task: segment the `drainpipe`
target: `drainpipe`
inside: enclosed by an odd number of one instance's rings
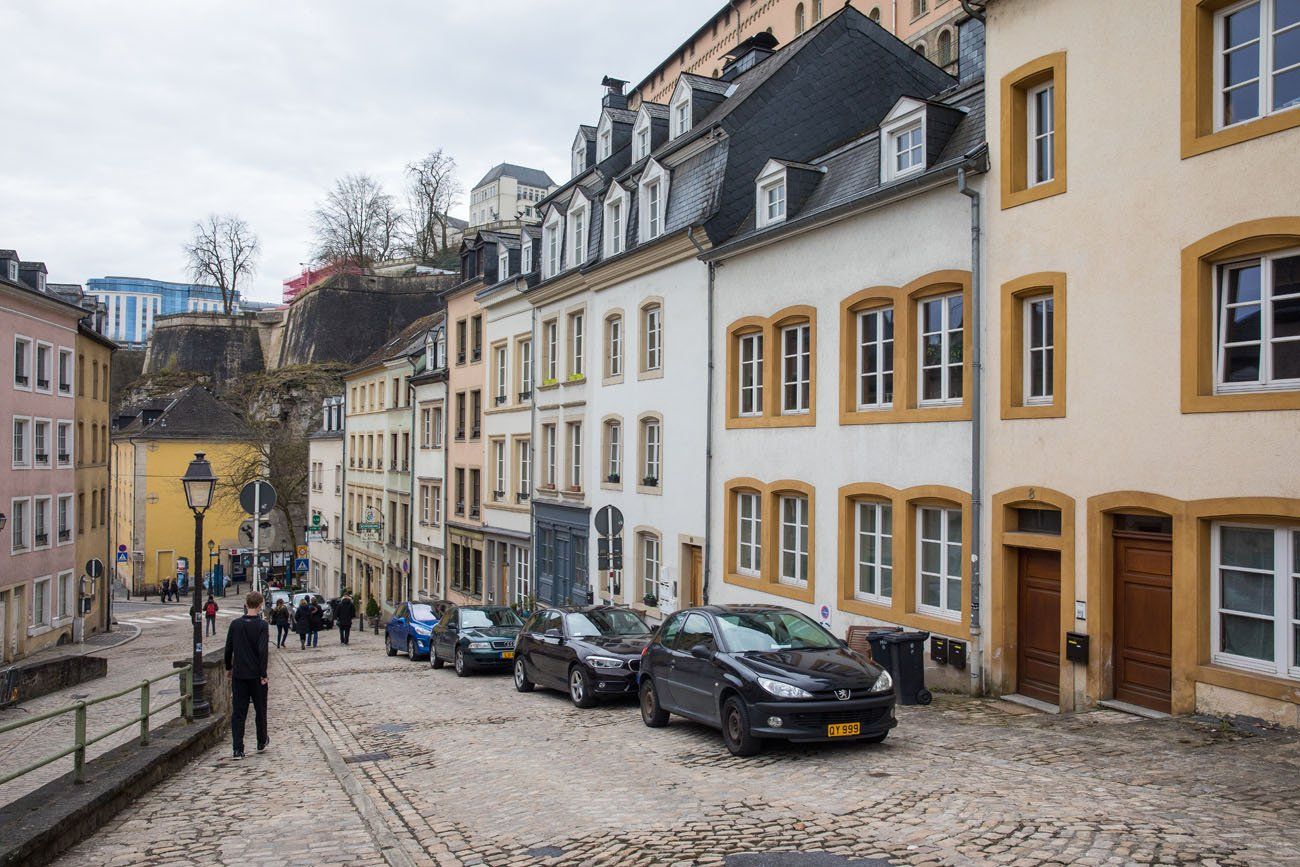
[[[705,517],[703,563],[703,573],[701,579],[701,598],[704,605],[709,603],[709,579],[711,571],[711,534],[709,530],[711,525],[713,492],[712,485],[713,404],[714,390],[714,350],[713,331],[714,313],[715,263],[708,262],[706,318],[706,341],[707,361],[705,414],[706,422]],[[695,226],[688,228],[687,237],[702,256],[706,251],[694,236]]]
[[[346,483],[348,460],[348,435],[347,414],[348,408],[347,397],[348,391],[345,379],[343,391],[343,403],[341,407],[341,445],[340,514],[339,525],[336,529],[339,541],[339,572],[345,588],[349,589],[356,599],[361,598],[356,594],[357,588],[351,585],[351,577],[346,573],[345,561],[347,546],[345,529],[348,515],[347,511],[348,493]],[[363,619],[360,628],[364,629]]]
[[[406,578],[407,600],[412,601],[416,598],[414,574],[415,570],[414,543],[414,534],[416,499],[415,466],[416,438],[416,415],[415,386],[407,379],[407,397],[411,412],[411,422],[408,451],[404,456],[408,463],[408,520],[406,528],[407,532],[407,573]]]
[[[535,393],[537,389],[536,374],[536,361],[539,348],[537,326],[537,306],[530,301],[531,309],[530,342],[530,367],[529,380],[530,424],[528,445],[529,455],[529,484],[530,538],[529,542],[531,567],[530,574],[532,586],[530,587],[535,607],[538,603],[538,574],[541,564],[539,551],[534,543],[538,535],[536,518],[537,518],[533,493],[536,489],[537,466],[535,462],[537,429],[536,420],[537,410]]]
[[[971,562],[971,608],[970,615],[971,655],[971,688],[977,696],[983,692],[982,626],[981,617],[982,482],[982,351],[981,293],[982,287],[980,252],[981,246],[981,194],[968,185],[967,166],[963,165],[958,171],[958,191],[971,200],[971,278],[972,366],[971,491],[972,515]]]

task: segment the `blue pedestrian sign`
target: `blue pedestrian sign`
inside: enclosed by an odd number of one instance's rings
[[[309,559],[298,558],[294,560],[293,572],[298,573],[306,573],[309,569]]]
[[[128,562],[128,553],[125,551],[119,551],[116,555],[116,561],[120,563]]]

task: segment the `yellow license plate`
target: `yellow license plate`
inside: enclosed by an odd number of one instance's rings
[[[514,656],[514,651],[503,651],[501,655],[501,659],[512,659]]]
[[[856,722],[851,723],[833,724],[829,724],[827,728],[827,733],[828,737],[833,737],[852,736],[860,734],[860,723]]]

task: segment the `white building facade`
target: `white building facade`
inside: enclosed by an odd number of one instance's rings
[[[411,541],[411,567],[414,578],[414,598],[442,599],[445,594],[445,528],[443,512],[446,471],[446,436],[447,356],[445,324],[439,323],[426,333],[423,351],[410,382],[413,394],[415,421],[413,465],[413,523]]]
[[[310,589],[330,598],[339,595],[344,588],[342,579],[344,567],[342,545],[343,540],[344,426],[344,397],[340,395],[323,400],[321,428],[309,435],[309,491],[306,541],[310,563],[308,577]]]

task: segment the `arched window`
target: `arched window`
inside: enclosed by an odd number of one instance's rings
[[[938,38],[938,65],[945,66],[949,64],[953,61],[952,50],[952,37],[950,32],[946,30],[941,32]]]
[[[813,5],[813,22],[815,23],[821,20],[823,16],[823,4],[822,0],[814,0]]]
[[[795,31],[796,35],[802,34],[805,29],[805,8],[803,3],[798,3],[795,8]]]
[[[927,53],[926,46],[923,40],[915,43],[913,47],[916,52],[924,57]]]
[[[881,13],[879,7],[874,7],[869,14],[870,19],[878,23],[880,22]]]

